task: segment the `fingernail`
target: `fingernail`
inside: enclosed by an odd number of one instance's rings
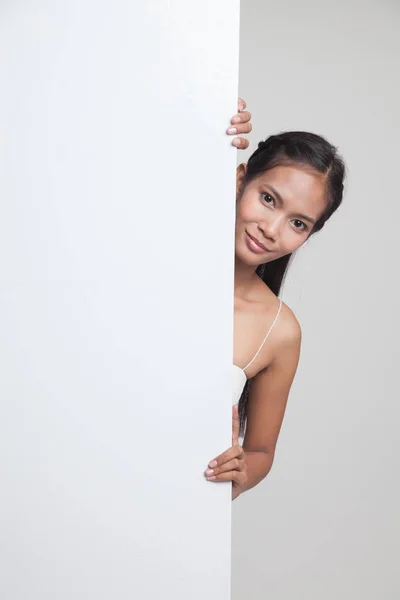
[[[240,141],[239,138],[235,138],[232,143],[234,144],[232,145],[238,146],[240,145]]]
[[[232,119],[232,123],[240,123],[241,120],[240,117],[235,117]]]
[[[215,461],[213,461],[209,463],[209,467],[213,468],[213,467],[217,466],[217,461],[213,460]]]
[[[237,133],[237,129],[235,128],[229,128],[227,131],[228,134],[235,134]]]
[[[214,470],[212,469],[207,469],[206,471],[206,475],[209,476],[211,476],[214,472]]]
[[[217,478],[215,476],[211,476],[211,477],[206,478],[209,480],[214,480]]]

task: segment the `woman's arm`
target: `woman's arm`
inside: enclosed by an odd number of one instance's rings
[[[295,374],[299,360],[301,340],[301,329],[291,310],[287,315],[286,320],[279,330],[280,339],[274,353],[274,357],[269,366],[258,374],[250,381],[247,426],[243,446],[239,445],[238,439],[239,429],[239,421],[237,405],[233,407],[232,438],[232,447],[211,461],[205,473],[208,480],[217,482],[232,481],[232,499],[258,484],[269,472],[272,466],[276,446],[284,415],[289,393]]]
[[[247,423],[243,446],[247,468],[247,482],[234,492],[233,497],[236,497],[256,485],[266,477],[272,467],[277,442],[285,412],[289,392],[298,366],[301,342],[301,329],[296,319],[292,315],[290,321],[285,323],[284,332],[271,364],[250,381]]]

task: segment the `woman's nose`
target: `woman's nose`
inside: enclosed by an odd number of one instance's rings
[[[258,223],[258,227],[266,238],[270,239],[275,241],[277,237],[279,230],[280,225],[280,221],[279,217],[275,217],[267,220],[261,221]]]

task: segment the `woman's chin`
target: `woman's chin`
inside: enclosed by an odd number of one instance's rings
[[[236,251],[236,261],[240,262],[240,263],[249,267],[257,267],[262,264],[270,262],[274,259],[269,252],[255,254],[250,251],[247,248],[242,251]]]

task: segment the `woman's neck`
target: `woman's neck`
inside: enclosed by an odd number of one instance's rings
[[[246,265],[236,260],[235,263],[235,276],[234,287],[235,295],[246,295],[253,286],[257,280],[256,269],[257,267]]]

